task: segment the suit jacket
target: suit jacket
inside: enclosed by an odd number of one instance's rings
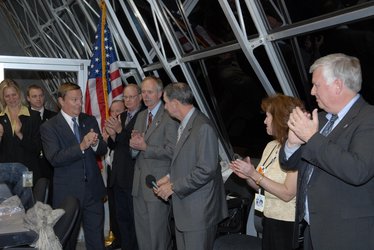
[[[41,176],[42,177],[48,178],[50,181],[50,187],[52,184],[53,172],[53,168],[46,158],[45,155],[44,150],[41,150],[41,152],[39,154],[38,160],[38,164],[40,168]],[[55,112],[44,108],[43,117],[41,117],[41,121],[40,125],[46,121],[50,119],[58,113]],[[40,112],[33,110],[33,112],[36,112],[40,117]],[[30,106],[29,107],[30,112],[32,110]]]
[[[147,175],[153,175],[157,180],[170,173],[170,165],[177,136],[177,132],[178,122],[172,119],[164,108],[162,103],[157,113],[153,119],[151,126],[146,130],[146,122],[148,118],[148,111],[147,109],[139,113],[137,117],[134,129],[146,134],[144,135],[147,146],[146,151],[140,151],[136,158],[132,195],[135,196],[141,196],[147,201],[155,201],[159,200],[154,194],[152,189],[147,187],[146,184],[145,179]]]
[[[368,104],[360,97],[345,116],[327,137],[317,133],[311,137],[309,141],[291,156],[287,162],[284,158],[285,168],[305,168],[306,164],[314,165],[314,170],[308,185],[307,193],[310,218],[310,228],[313,245],[315,249],[374,249],[374,192],[374,154],[371,146],[374,140],[374,107]],[[326,124],[325,111],[319,115],[320,129]]]
[[[208,118],[199,111],[195,110],[183,131],[179,140],[176,145],[171,166],[170,178],[173,185],[172,205],[177,229],[183,231],[194,231],[206,229],[208,227],[216,225],[227,216],[227,206],[221,171],[218,158],[218,140],[216,132]]]
[[[45,108],[44,107],[43,117],[41,117],[41,119],[42,123],[43,123],[48,120],[50,119],[58,113],[53,111],[52,111]],[[34,112],[38,112],[38,113],[40,117],[40,112],[35,110],[32,111]],[[28,110],[29,109],[30,112],[32,110],[30,106],[29,106]]]
[[[66,196],[71,195],[77,198],[82,202],[85,195],[91,194],[97,200],[102,199],[106,193],[102,177],[96,161],[96,155],[106,155],[107,147],[100,134],[98,124],[95,118],[86,114],[82,113],[78,117],[81,139],[92,129],[100,135],[99,142],[96,152],[90,148],[82,152],[75,136],[68,124],[60,112],[53,118],[42,124],[41,129],[41,136],[46,157],[54,168],[53,199],[53,205],[58,206]]]
[[[127,116],[128,111],[123,112],[120,116],[122,123],[122,131],[117,135],[114,142],[110,136],[108,142],[108,147],[112,150],[114,150],[111,175],[108,184],[109,187],[113,187],[115,184],[124,189],[132,190],[133,181],[134,173],[135,159],[132,158],[129,145],[129,139],[130,141],[132,131],[134,127],[137,116],[144,108],[142,108],[136,113],[125,127],[125,123]]]
[[[47,109],[44,109],[43,118],[42,116],[42,121],[43,123],[48,120],[55,116],[58,113]]]
[[[41,121],[39,113],[35,111],[30,111],[30,116],[26,116],[22,115],[19,118],[22,124],[21,131],[23,135],[23,139],[21,140],[15,135],[13,135],[10,120],[6,114],[0,116],[0,123],[4,129],[4,133],[1,139],[0,144],[0,162],[6,163],[7,162],[18,162],[24,164],[30,171],[34,171],[33,172],[35,182],[41,175],[39,166],[38,165],[38,160],[39,156],[42,146],[40,138],[40,134],[39,129]]]

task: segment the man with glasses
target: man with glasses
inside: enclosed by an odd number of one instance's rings
[[[124,90],[124,102],[126,109],[126,111],[117,116],[111,116],[106,123],[106,130],[109,135],[108,142],[108,146],[110,150],[114,150],[111,175],[107,186],[113,189],[115,205],[115,217],[119,227],[119,235],[115,235],[120,239],[122,249],[130,249],[137,250],[137,245],[134,221],[133,200],[131,195],[133,182],[135,160],[131,156],[129,145],[129,142],[131,135],[138,113],[143,109],[141,91],[139,87],[135,84],[128,84]]]

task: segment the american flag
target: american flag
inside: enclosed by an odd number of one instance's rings
[[[123,88],[119,69],[110,31],[107,24],[106,17],[106,7],[103,0],[101,3],[101,13],[99,23],[97,27],[97,33],[95,38],[96,40],[93,53],[91,60],[87,84],[85,96],[85,112],[96,117],[102,129],[104,126],[105,121],[109,116],[109,108],[113,100],[122,99],[123,92]]]

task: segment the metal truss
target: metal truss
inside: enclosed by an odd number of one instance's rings
[[[185,81],[191,86],[200,109],[214,121],[220,136],[220,155],[222,160],[227,161],[233,157],[233,151],[223,127],[221,115],[211,109],[217,109],[211,89],[206,66],[203,59],[239,50],[242,51],[268,95],[275,94],[274,83],[271,83],[266,72],[253,52],[256,48],[263,47],[283,92],[289,95],[298,95],[295,85],[279,46],[284,39],[292,39],[296,59],[301,62],[296,36],[367,18],[372,18],[374,11],[374,2],[370,1],[353,7],[297,23],[291,23],[284,0],[268,0],[282,23],[281,27],[271,28],[263,8],[261,0],[217,0],[237,41],[217,45],[212,41],[199,40],[196,29],[189,20],[190,16],[199,5],[199,0],[105,0],[108,12],[108,23],[111,30],[122,70],[122,78],[125,83],[130,79],[139,83],[146,74],[165,72],[171,81]],[[99,13],[99,0],[2,0],[1,9],[11,22],[19,41],[28,57],[37,58],[37,62],[47,66],[50,62],[39,58],[58,58],[84,60],[90,59]],[[70,75],[58,73],[62,68],[55,64],[55,71],[48,72],[51,76],[51,81],[46,83],[51,94],[55,93],[60,80]],[[257,34],[248,34],[245,13],[249,13]],[[210,97],[202,95],[200,78],[205,80]],[[300,74],[306,78],[305,68],[299,67]],[[181,43],[182,36],[188,43]],[[149,15],[145,18],[145,9]]]

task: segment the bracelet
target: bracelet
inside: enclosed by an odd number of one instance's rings
[[[264,176],[265,175],[261,175],[258,179],[258,180],[255,181],[256,185],[258,185],[259,186],[261,181],[263,180]]]

